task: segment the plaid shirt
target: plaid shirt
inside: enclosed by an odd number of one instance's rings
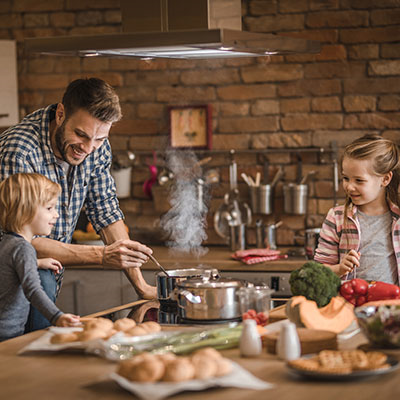
[[[348,226],[344,230],[344,205],[330,209],[322,226],[318,247],[315,254],[314,260],[321,263],[331,265],[338,264],[351,249],[358,251],[360,244],[360,225],[356,215],[357,207],[355,206],[348,210]],[[397,263],[398,276],[400,282],[400,209],[394,204],[389,202],[390,211],[392,216],[392,239],[393,247]],[[348,279],[352,276],[348,274],[341,279]]]
[[[86,215],[97,232],[108,225],[124,218],[116,194],[115,184],[110,172],[112,157],[110,145],[108,139],[96,150],[89,155],[80,165],[71,167],[67,176],[60,163],[58,163],[50,144],[50,121],[55,118],[56,103],[45,108],[38,110],[24,118],[20,123],[0,134],[0,181],[12,174],[22,172],[35,172],[44,175],[61,186],[62,190],[57,206],[57,210],[60,215],[49,237],[62,242],[70,243],[83,205],[85,205]]]

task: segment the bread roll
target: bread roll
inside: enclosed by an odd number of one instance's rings
[[[84,330],[98,329],[106,331],[111,331],[109,330],[113,329],[114,325],[112,321],[108,319],[99,317],[100,318],[89,319],[91,320],[84,321]]]
[[[149,333],[153,333],[161,331],[161,327],[157,322],[153,321],[148,321],[141,323],[139,326],[144,329]]]
[[[213,359],[217,359],[222,358],[222,355],[215,349],[211,347],[205,347],[194,352],[193,355],[203,355]]]
[[[89,330],[85,330],[79,333],[79,340],[82,341],[86,341],[98,339],[106,339],[108,335],[109,332],[101,329],[91,329]]]
[[[166,365],[170,362],[176,359],[178,357],[173,353],[166,353],[162,354],[158,354],[157,357]]]
[[[217,377],[224,376],[228,374],[232,371],[232,364],[230,360],[226,358],[220,357],[222,358],[215,359],[215,361],[217,365],[215,376]]]
[[[133,320],[129,318],[121,318],[114,322],[114,329],[118,331],[126,331],[135,327],[136,326],[136,322]]]
[[[172,382],[179,382],[188,380],[193,379],[195,373],[195,369],[192,363],[189,358],[185,357],[179,357],[174,360],[169,362],[165,368],[165,372],[162,378],[163,381]]]
[[[131,359],[120,362],[117,372],[120,375],[132,381],[143,382],[154,382],[160,380],[163,375],[164,375],[165,369],[164,363],[157,357],[153,355],[142,356],[138,356]]]
[[[192,363],[194,367],[195,372],[194,377],[196,379],[205,379],[210,378],[215,376],[217,372],[217,362],[215,358],[208,357],[207,355],[201,354],[194,354],[191,358]]]
[[[133,336],[140,336],[147,335],[148,333],[146,330],[141,327],[137,325],[137,326],[134,327],[124,332],[126,335]]]
[[[80,332],[72,332],[70,333],[61,333],[55,334],[51,337],[50,342],[54,344],[68,343],[71,342],[78,341],[78,333]]]

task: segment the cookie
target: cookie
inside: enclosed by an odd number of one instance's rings
[[[369,367],[373,367],[372,368],[381,366],[385,364],[387,360],[387,355],[383,353],[376,351],[370,351],[372,352],[367,352],[366,354],[368,361]]]
[[[319,362],[322,367],[333,368],[350,368],[351,370],[351,365],[350,361],[346,360],[347,361],[344,360],[340,351],[330,350],[322,350],[318,355]]]
[[[369,365],[369,361],[365,352],[361,350],[349,350],[345,351],[340,351],[339,353],[341,356],[343,360],[344,364],[350,364],[352,370],[361,370],[365,369]]]
[[[316,371],[320,369],[321,368],[320,364],[318,360],[308,359],[295,359],[297,360],[292,360],[288,362],[288,366],[289,365],[294,368],[307,371]]]

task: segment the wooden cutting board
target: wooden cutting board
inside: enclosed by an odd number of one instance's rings
[[[271,323],[279,321],[285,319],[287,319],[286,310],[285,312],[286,304],[283,305],[279,306],[274,308],[269,311],[269,323]]]
[[[301,355],[308,354],[317,353],[322,350],[328,349],[335,350],[337,349],[337,335],[333,332],[322,330],[317,330],[305,328],[297,328],[297,332],[299,336],[301,347]],[[271,332],[273,333],[268,333],[262,338],[265,344],[268,352],[272,354],[276,354],[276,344],[279,332]]]

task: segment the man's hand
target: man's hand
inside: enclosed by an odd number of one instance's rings
[[[62,269],[62,265],[59,261],[52,258],[41,258],[37,260],[38,268],[41,269],[49,269],[53,270],[55,274],[56,274],[60,273]]]
[[[120,239],[111,244],[104,247],[103,264],[108,267],[118,269],[133,268],[131,267],[139,268],[148,261],[149,256],[153,251],[148,247],[138,242],[127,239]]]

